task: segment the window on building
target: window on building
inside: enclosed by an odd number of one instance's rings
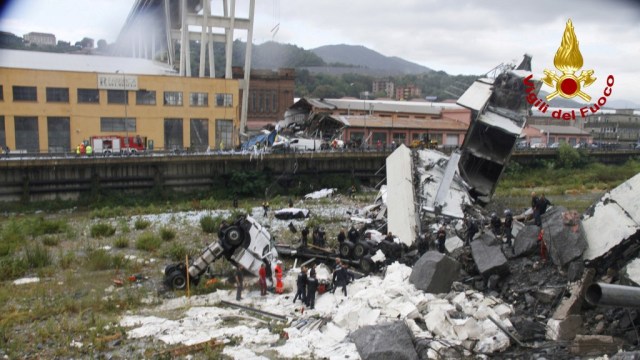
[[[406,144],[406,133],[402,132],[400,133],[394,132],[393,135],[393,141],[395,141],[396,145],[405,144]]]
[[[574,137],[570,137],[568,140],[569,144],[573,146],[575,146],[577,142],[577,139]]]
[[[191,150],[202,151],[206,150],[209,146],[208,127],[208,119],[190,119],[190,134]]]
[[[208,93],[202,92],[197,92],[193,93],[190,93],[190,106],[203,107],[207,107],[208,105]]]
[[[99,90],[97,89],[84,89],[79,88],[77,91],[78,103],[95,103],[95,104],[99,103]]]
[[[216,94],[216,106],[227,107],[232,107],[233,105],[233,96],[232,94],[220,93],[221,94]],[[260,107],[262,107],[262,104],[260,104]]]
[[[377,144],[379,140],[381,144],[385,145],[387,142],[387,133],[383,132],[373,132],[372,139],[374,145],[378,145]]]
[[[0,116],[0,147],[4,148],[6,145],[6,139],[5,122],[5,118],[4,116]]]
[[[136,105],[156,105],[156,91],[143,90],[140,90],[136,91]]]
[[[225,149],[232,147],[233,131],[233,121],[229,119],[216,119],[216,134],[215,132],[216,146],[219,148],[221,145]]]
[[[46,101],[49,102],[59,102],[68,103],[69,101],[69,89],[67,88],[57,88],[47,87],[46,90]]]
[[[552,144],[556,142],[556,137],[554,136],[549,136],[549,144]]]
[[[443,144],[443,134],[439,133],[441,134],[435,133],[437,134],[432,134],[430,135],[431,139],[431,141],[436,141],[438,145]]]
[[[0,101],[3,101],[4,100],[3,93],[3,85],[0,85]]]
[[[107,90],[107,103],[110,104],[128,104],[128,91],[124,90]]]
[[[255,91],[251,91],[250,96],[250,112],[255,112],[256,110],[256,99],[257,95]]]
[[[272,112],[275,113],[278,111],[278,104],[277,93],[273,92],[272,95]]]
[[[352,146],[360,146],[364,137],[364,132],[358,131],[354,131],[350,133],[350,138],[349,136],[350,141],[352,144]]]
[[[16,150],[25,150],[29,153],[39,153],[39,147],[38,120],[36,116],[14,116],[15,124],[15,134]]]
[[[136,118],[124,118],[104,117],[100,118],[100,132],[114,132],[116,131],[121,132],[136,132]]]
[[[164,118],[164,128],[165,150],[181,150],[184,148],[183,141],[183,119],[179,118]]]
[[[182,92],[169,92],[165,91],[164,94],[164,105],[169,106],[182,106],[183,104],[183,96]]]
[[[48,152],[51,153],[62,153],[70,151],[70,117],[48,117],[47,120]]]
[[[13,101],[37,101],[37,89],[34,85],[33,87],[27,86],[13,86]]]

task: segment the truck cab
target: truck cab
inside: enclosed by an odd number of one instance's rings
[[[173,289],[185,289],[188,282],[196,285],[211,264],[223,257],[234,264],[240,264],[250,273],[259,276],[259,270],[262,264],[269,266],[273,273],[278,257],[278,253],[267,230],[254,219],[248,215],[241,215],[232,224],[222,225],[218,235],[219,239],[207,246],[199,256],[195,258],[188,265],[182,262],[169,265],[165,268],[165,284]],[[272,279],[267,278],[268,283],[272,283]]]

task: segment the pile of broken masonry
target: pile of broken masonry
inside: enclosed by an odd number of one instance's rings
[[[550,209],[542,218],[550,262],[544,263],[539,258],[538,227],[532,224],[521,227],[515,239],[513,252],[489,232],[479,233],[469,247],[460,247],[458,238],[454,236],[447,240],[448,256],[429,250],[411,267],[396,262],[386,267],[380,275],[370,275],[356,280],[348,286],[349,295],[325,293],[318,296],[313,310],[292,302],[295,279],[299,269],[288,270],[285,286],[289,293],[263,298],[254,290],[241,301],[242,305],[282,315],[287,319],[280,334],[272,332],[274,323],[248,315],[237,309],[218,306],[221,300],[233,301],[234,292],[222,290],[206,295],[168,300],[145,316],[129,315],[122,318],[121,325],[127,327],[129,338],[153,337],[167,344],[196,344],[215,338],[228,343],[222,353],[237,359],[301,358],[361,359],[444,359],[480,356],[497,357],[558,358],[619,354],[610,358],[638,358],[638,354],[618,352],[634,350],[639,345],[640,319],[640,299],[628,307],[604,307],[589,305],[584,299],[586,289],[593,283],[617,283],[635,286],[640,285],[640,259],[636,258],[640,249],[640,173],[606,194],[581,216],[557,206]],[[320,266],[317,273],[320,280],[330,278],[328,267]],[[181,312],[178,320],[170,320],[162,315],[168,310]],[[236,318],[233,323],[225,323],[228,318]]]

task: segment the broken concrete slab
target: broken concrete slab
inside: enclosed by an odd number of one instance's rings
[[[575,355],[583,356],[609,354],[613,354],[622,348],[623,341],[612,336],[594,335],[577,335],[572,343],[570,347],[570,352]],[[610,358],[614,359],[615,357]]]
[[[549,251],[549,255],[554,264],[559,266],[564,267],[572,261],[581,257],[587,246],[587,244],[577,215],[573,216],[566,208],[559,206],[554,206],[547,211],[542,217],[542,226],[544,230],[544,240]]]
[[[414,264],[411,274],[409,278],[409,282],[415,285],[419,289],[429,293],[445,293],[450,291],[452,283],[458,279],[461,266],[457,261],[445,255],[435,251],[428,251]]]
[[[451,253],[455,250],[464,246],[464,242],[457,236],[452,236],[454,237],[450,237],[445,240],[445,247],[447,251],[447,252]]]
[[[588,269],[583,275],[581,281],[570,286],[569,290],[571,294],[569,298],[564,298],[554,312],[552,316],[553,319],[561,320],[565,319],[570,315],[576,315],[580,313],[584,299],[585,294],[587,289],[592,283],[595,272],[593,269]]]
[[[507,264],[507,260],[503,253],[500,245],[488,245],[482,240],[491,236],[484,236],[484,235],[471,243],[472,256],[480,273],[486,278],[493,274],[503,275],[508,273],[509,271]]]
[[[560,293],[561,289],[557,288],[544,288],[546,289],[541,289],[537,290],[534,294],[536,299],[537,299],[542,303],[549,304],[553,302],[557,297]]]
[[[568,315],[565,319],[561,320],[555,319],[551,319],[547,322],[547,326],[546,339],[556,341],[565,340],[571,340],[575,338],[582,325],[582,317],[579,315]]]
[[[587,266],[592,265],[601,268],[609,268],[613,262],[620,260],[620,254],[624,252],[640,237],[640,173],[633,177],[601,197],[599,201],[588,209],[582,217],[582,222],[588,247],[583,256]],[[630,254],[625,254],[627,258],[635,256],[640,250],[637,246]]]
[[[625,285],[636,286],[640,286],[640,258],[634,260],[629,263],[621,270],[620,275],[620,284]]]
[[[531,254],[536,252],[539,248],[538,242],[537,240],[539,232],[539,227],[535,225],[526,225],[520,230],[515,238],[514,243],[514,256],[522,256]]]
[[[412,172],[412,165],[411,150],[404,145],[400,145],[386,160],[387,182],[387,204],[389,211],[387,212],[388,230],[397,236],[401,242],[410,247],[417,237],[416,229],[417,229],[415,201],[415,196],[412,182],[406,179],[413,179]]]
[[[353,332],[350,337],[354,342],[359,353],[362,359],[367,360],[383,360],[387,359],[412,360],[418,360],[418,356],[415,349],[409,328],[403,321],[397,321],[395,322],[363,327]]]
[[[491,353],[505,351],[510,345],[510,338],[496,326],[491,320],[487,319],[482,322],[483,335],[474,348],[474,351],[478,353]]]

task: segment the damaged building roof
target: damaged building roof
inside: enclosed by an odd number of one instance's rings
[[[348,116],[341,115],[334,118],[340,119],[346,126],[361,127],[367,126],[374,128],[398,128],[423,129],[427,130],[431,129],[450,130],[466,130],[468,126],[462,122],[452,119],[440,118],[442,119],[417,119],[401,118],[390,121],[389,118],[372,115],[362,116],[364,115],[354,115]]]

